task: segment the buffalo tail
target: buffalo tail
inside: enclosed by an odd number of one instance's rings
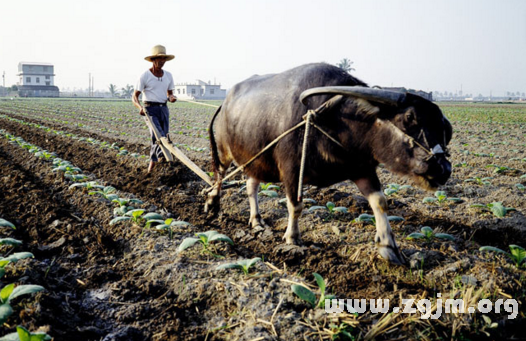
[[[221,161],[220,161],[217,148],[217,144],[214,136],[213,127],[214,122],[217,116],[221,110],[221,106],[220,106],[215,113],[209,125],[209,136],[213,161],[213,170],[216,175],[218,171],[222,165]]]

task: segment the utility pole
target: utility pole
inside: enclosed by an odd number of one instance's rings
[[[2,74],[3,80],[3,90],[5,96],[7,93],[5,87],[5,71],[3,71],[3,76]]]
[[[89,80],[88,93],[88,97],[90,97],[91,91],[91,82],[92,78],[91,77],[91,73],[89,73]]]

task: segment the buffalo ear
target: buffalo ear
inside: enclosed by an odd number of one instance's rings
[[[380,111],[380,109],[376,106],[372,104],[368,101],[364,99],[358,98],[356,100],[355,98],[355,103],[357,106],[359,111],[369,116],[377,116]]]

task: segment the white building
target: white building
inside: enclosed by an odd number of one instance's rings
[[[20,62],[18,65],[18,71],[19,81],[17,84],[19,92],[19,96],[26,97],[59,97],[59,89],[54,84],[54,66],[48,63]]]
[[[197,79],[197,84],[177,84],[175,87],[174,94],[182,99],[209,100],[222,100],[226,98],[226,90],[220,88],[220,85],[213,84],[212,86],[211,82],[207,82],[209,83]]]

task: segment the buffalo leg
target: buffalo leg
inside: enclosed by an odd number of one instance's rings
[[[299,226],[298,222],[302,212],[303,208],[303,202],[298,202],[296,195],[296,193],[291,193],[287,190],[287,207],[289,216],[287,229],[283,237],[287,245],[288,244],[293,244],[297,245],[301,242]]]
[[[250,219],[249,223],[252,228],[261,227],[268,227],[267,225],[261,217],[259,212],[258,197],[258,193],[260,181],[253,178],[248,178],[246,187],[250,206]]]
[[[214,185],[212,189],[208,194],[207,199],[205,205],[204,212],[207,213],[213,210],[217,212],[219,210],[219,206],[222,184],[222,182],[229,165],[225,166],[221,165],[217,171],[216,169],[216,179]]]
[[[402,256],[396,243],[394,235],[389,223],[387,215],[387,202],[385,196],[381,190],[381,186],[379,181],[376,177],[373,179],[361,179],[355,182],[360,190],[366,197],[374,213],[376,224],[376,229],[375,242],[377,245],[379,253],[383,258],[393,263],[402,265],[406,263]]]

